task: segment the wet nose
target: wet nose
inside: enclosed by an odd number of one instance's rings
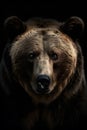
[[[37,84],[37,92],[43,94],[47,93],[49,90],[50,80],[49,76],[45,75],[39,75],[36,80]]]

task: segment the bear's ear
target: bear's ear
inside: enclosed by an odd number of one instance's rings
[[[70,36],[73,40],[80,39],[84,31],[84,23],[82,19],[78,17],[74,16],[72,17],[70,17],[66,22],[62,24],[60,28],[61,28],[62,31]]]
[[[7,38],[8,39],[12,40],[18,35],[24,32],[26,28],[25,24],[16,16],[13,16],[9,17],[5,20],[4,25],[4,31],[5,35]]]

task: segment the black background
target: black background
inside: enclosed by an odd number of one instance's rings
[[[4,46],[2,33],[3,25],[4,20],[8,17],[14,15],[18,16],[18,17],[24,21],[32,17],[41,17],[50,18],[54,18],[60,21],[61,21],[65,20],[71,16],[78,16],[82,18],[84,20],[85,24],[85,31],[83,43],[81,43],[82,48],[85,61],[85,62],[86,78],[87,76],[87,71],[86,67],[87,63],[87,43],[86,45],[87,39],[86,37],[87,33],[87,7],[86,0],[68,0],[70,1],[64,0],[55,0],[45,1],[39,0],[41,1],[31,0],[32,1],[28,0],[27,1],[25,0],[14,0],[16,1],[10,0],[12,1],[6,0],[1,0],[0,3],[0,56],[1,56]]]

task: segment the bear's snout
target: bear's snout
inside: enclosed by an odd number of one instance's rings
[[[40,75],[36,78],[37,90],[36,91],[40,94],[44,94],[48,92],[49,92],[49,88],[50,82],[51,81],[49,76],[45,75]]]

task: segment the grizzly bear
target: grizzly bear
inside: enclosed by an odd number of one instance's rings
[[[82,38],[84,31],[84,23],[82,19],[75,16],[71,17],[65,21],[60,22],[56,20],[51,19],[39,18],[32,18],[25,22],[21,20],[15,16],[11,16],[5,20],[4,25],[4,34],[6,41],[6,46],[3,53],[0,65],[0,110],[0,126],[1,130],[37,130],[35,129],[42,130],[64,130],[68,129],[73,130],[81,128],[86,130],[87,126],[86,124],[87,122],[87,92],[85,76],[84,67],[84,58],[82,53],[81,44]]]

